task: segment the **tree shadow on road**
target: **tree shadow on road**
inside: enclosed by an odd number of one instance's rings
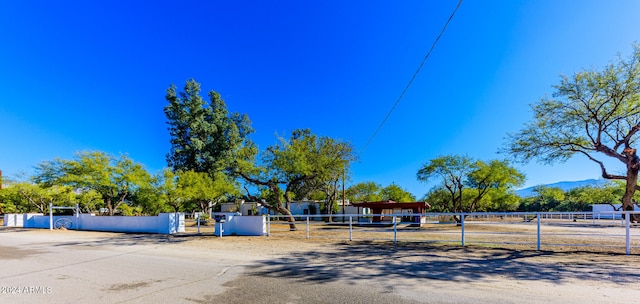
[[[298,280],[319,283],[341,280],[373,280],[418,279],[463,282],[497,279],[526,281],[530,280],[560,283],[565,280],[604,281],[623,284],[638,282],[640,275],[636,270],[640,260],[635,256],[627,257],[622,255],[593,258],[593,254],[578,252],[565,253],[536,251],[522,251],[477,247],[441,246],[425,244],[406,244],[398,245],[367,242],[337,244],[335,250],[316,252],[299,252],[280,259],[263,261],[258,264],[253,273],[258,276],[294,278]],[[630,265],[627,261],[636,261]]]
[[[121,247],[125,246],[165,244],[188,242],[188,238],[184,237],[179,237],[171,235],[155,234],[125,233],[113,233],[113,236],[101,237],[94,239],[77,240],[65,242],[56,242],[53,246],[59,247],[66,246],[102,247],[105,246],[116,246]]]

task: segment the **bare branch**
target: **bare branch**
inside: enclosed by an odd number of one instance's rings
[[[581,151],[578,151],[583,154],[591,160],[595,162],[600,166],[602,173],[602,177],[606,179],[615,179],[626,180],[626,176],[612,175],[608,173],[607,172],[603,162],[600,161],[592,157],[592,156],[585,152]]]

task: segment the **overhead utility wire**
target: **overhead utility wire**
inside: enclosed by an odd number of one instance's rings
[[[364,145],[359,154],[361,155],[373,140],[392,113],[411,85],[419,73],[424,64],[429,57],[438,42],[445,31],[448,25],[456,13],[459,7],[461,6],[462,0],[460,0],[439,34],[433,43],[430,49],[423,59],[419,66],[392,107],[365,145]]]

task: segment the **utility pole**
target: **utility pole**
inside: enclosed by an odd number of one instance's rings
[[[345,186],[345,175],[346,175],[345,171],[346,171],[345,167],[343,166],[342,186],[342,193],[343,197],[342,202],[342,214],[343,214],[342,218],[343,224],[345,221],[345,205],[346,201]]]

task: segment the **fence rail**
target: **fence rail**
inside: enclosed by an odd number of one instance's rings
[[[628,256],[632,251],[640,253],[640,229],[640,225],[632,223],[632,215],[640,215],[640,211],[611,212],[501,212],[467,213],[383,214],[370,214],[296,215],[297,236],[307,238],[327,238],[373,240],[393,240],[394,244],[398,242],[423,242],[457,244],[463,246],[470,244],[480,245],[491,244],[500,244],[540,250],[559,246],[575,248],[599,247],[608,250],[625,247],[625,252]],[[267,215],[267,235],[291,234],[288,218],[281,215]],[[300,232],[304,226],[304,237]]]

